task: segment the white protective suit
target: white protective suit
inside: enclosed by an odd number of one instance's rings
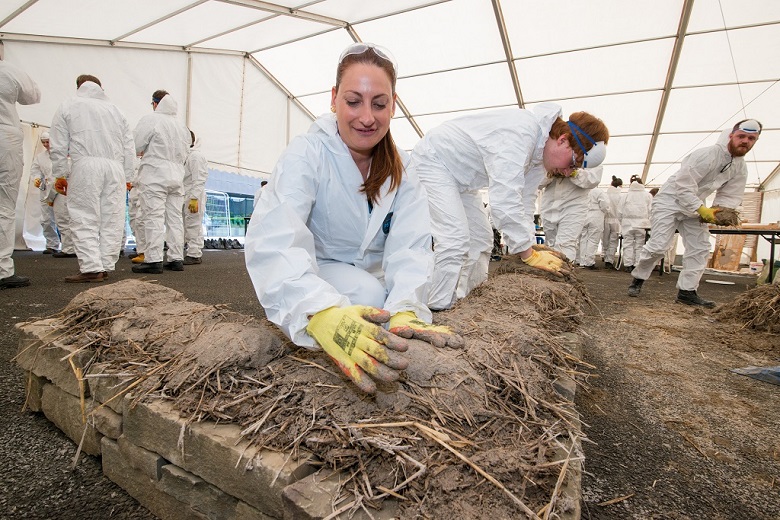
[[[208,163],[200,148],[200,139],[196,137],[195,143],[190,149],[185,164],[185,175],[183,183],[185,193],[183,205],[184,242],[187,246],[187,256],[198,258],[202,257],[202,250],[204,242],[203,229],[203,218],[206,200],[205,187],[208,175]],[[198,210],[195,214],[189,211],[188,204],[191,199],[198,199]]]
[[[588,195],[588,199],[587,212],[585,220],[585,224],[582,230],[579,249],[579,265],[586,267],[595,266],[595,258],[599,243],[603,234],[605,219],[610,210],[609,201],[604,189],[596,187],[591,190]]]
[[[133,176],[133,150],[131,133],[124,115],[108,98],[102,88],[94,82],[86,81],[78,88],[76,96],[64,102],[54,115],[50,132],[50,154],[54,177],[68,179],[67,206],[70,217],[70,229],[81,273],[113,272],[122,246],[122,238],[125,219],[126,178]]]
[[[608,214],[605,219],[603,237],[602,236],[603,258],[604,262],[614,264],[615,256],[617,252],[619,244],[620,228],[619,219],[617,215],[617,211],[621,201],[622,195],[622,190],[618,187],[610,185],[606,191],[610,209]]]
[[[622,262],[625,267],[630,267],[634,266],[639,257],[641,249],[645,243],[647,231],[650,226],[650,211],[653,198],[641,183],[635,181],[630,184],[627,192],[623,196],[618,211],[618,216],[623,237],[623,247]]]
[[[0,278],[6,278],[15,275],[12,257],[15,240],[16,206],[19,188],[23,172],[23,134],[16,106],[17,102],[24,105],[34,104],[40,102],[40,92],[37,85],[26,73],[14,66],[0,60]]]
[[[414,311],[421,320],[431,322],[431,313],[426,305],[433,264],[428,208],[424,190],[411,169],[406,169],[400,186],[389,194],[389,178],[382,189],[383,198],[370,209],[365,195],[359,192],[363,182],[362,176],[347,147],[338,134],[335,115],[326,113],[315,121],[309,132],[293,139],[280,158],[253,212],[245,242],[246,265],[259,299],[269,320],[278,325],[297,345],[312,348],[316,344],[305,330],[311,315],[332,306],[371,305],[386,309],[392,314],[408,310]],[[406,166],[410,161],[405,153],[399,150]]]
[[[137,175],[138,181],[137,194],[144,235],[144,262],[149,263],[163,262],[164,241],[168,246],[168,261],[183,261],[184,235],[182,213],[184,194],[183,182],[185,171],[184,165],[191,141],[189,130],[177,118],[177,105],[171,94],[162,97],[155,111],[141,118],[134,131],[135,148],[137,153],[143,153],[139,170]]]
[[[571,260],[575,260],[579,239],[586,220],[588,201],[588,193],[600,183],[604,167],[599,166],[591,169],[578,169],[576,175],[571,177],[545,176],[541,181],[539,187],[542,191],[540,207],[543,226],[545,234],[546,245],[564,254]]]
[[[138,195],[140,183],[138,181],[138,171],[140,167],[140,159],[137,155],[134,160],[134,177],[130,191],[127,194],[127,202],[128,224],[135,240],[135,248],[138,255],[145,251],[143,222],[140,215]]]
[[[53,206],[54,202],[58,195],[54,188],[54,179],[52,175],[52,164],[48,150],[44,149],[34,157],[30,172],[30,177],[31,181],[39,180],[40,184],[39,188],[40,193],[41,213],[41,223],[43,235],[46,241],[46,248],[53,250],[60,250],[60,237],[57,230],[56,218]]]
[[[674,237],[675,230],[679,231],[685,250],[683,256],[683,267],[677,282],[678,290],[696,291],[710,252],[710,236],[708,224],[700,222],[697,210],[705,201],[708,196],[715,192],[713,207],[736,208],[741,204],[747,179],[747,168],[743,157],[732,157],[727,147],[731,130],[726,130],[721,135],[717,144],[694,151],[683,160],[680,169],[665,182],[655,197],[653,203],[650,238],[642,249],[639,261],[632,272],[632,277],[645,280],[650,276],[654,267],[669,248]],[[732,161],[731,166],[725,167]]]
[[[541,103],[532,110],[516,109],[495,110],[457,118],[432,129],[414,148],[411,159],[428,194],[435,251],[435,266],[429,303],[431,309],[447,309],[487,278],[489,259],[493,244],[493,231],[484,207],[480,190],[487,187],[493,223],[501,232],[511,255],[526,250],[535,243],[534,209],[537,187],[543,176],[542,155],[552,125],[561,114],[561,106],[551,103]]]

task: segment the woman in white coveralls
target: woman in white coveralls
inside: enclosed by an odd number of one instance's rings
[[[268,319],[279,326],[296,345],[314,349],[318,344],[359,388],[369,393],[377,391],[375,381],[394,381],[409,362],[397,353],[409,348],[404,337],[416,337],[440,346],[462,346],[463,340],[445,327],[430,325],[431,313],[426,305],[433,262],[427,200],[413,170],[408,169],[408,158],[395,146],[388,128],[395,109],[397,66],[388,51],[372,44],[356,43],[345,49],[339,60],[330,113],[318,118],[307,133],[294,138],[280,158],[254,210],[247,233],[245,247],[247,269]],[[378,324],[388,322],[390,333]]]
[[[518,254],[528,265],[561,275],[562,260],[550,252],[535,250],[534,202],[537,188],[546,171],[557,171],[567,176],[580,167],[592,168],[600,165],[606,154],[607,129],[601,120],[582,111],[572,114],[569,121],[563,121],[561,106],[551,103],[542,103],[531,109],[502,109],[464,116],[444,123],[428,132],[412,151],[413,163],[429,197],[435,253],[435,267],[429,302],[430,309],[447,309],[487,278],[493,233],[479,191],[487,187],[493,223],[502,233],[510,254]]]

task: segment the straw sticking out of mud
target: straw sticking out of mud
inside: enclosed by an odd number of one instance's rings
[[[765,332],[780,333],[780,284],[765,284],[749,290],[741,294],[734,300],[717,308],[712,314],[721,321],[731,321],[743,324],[743,328],[747,328]]]
[[[91,363],[108,362],[112,372],[127,374],[136,400],[164,399],[172,402],[190,422],[209,420],[240,424],[244,438],[256,445],[289,453],[293,457],[312,454],[326,467],[348,476],[337,510],[377,509],[388,496],[401,500],[401,517],[517,517],[552,516],[573,506],[558,495],[570,461],[581,457],[566,446],[581,433],[572,404],[555,393],[554,379],[575,374],[577,361],[556,341],[555,333],[576,329],[588,296],[576,278],[549,279],[508,258],[499,269],[503,273],[489,280],[451,310],[437,314],[434,321],[456,327],[467,340],[463,350],[439,349],[415,340],[409,350],[410,367],[399,382],[382,386],[375,397],[366,397],[340,375],[324,353],[294,347],[271,324],[216,307],[186,301],[181,294],[162,286],[131,280],[84,291],[61,312],[60,338],[92,354]]]

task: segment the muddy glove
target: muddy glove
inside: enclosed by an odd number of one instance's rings
[[[56,178],[54,188],[56,192],[63,195],[67,195],[67,188],[68,184],[67,179],[63,178]]]
[[[188,205],[188,209],[190,213],[197,213],[198,211],[198,199],[190,199]]]
[[[549,272],[557,276],[562,277],[568,270],[565,266],[565,262],[551,251],[547,250],[540,250],[542,251],[533,250],[532,255],[526,259],[523,259],[523,262],[532,267]]]
[[[408,360],[392,351],[403,352],[409,348],[406,340],[387,332],[379,324],[387,322],[390,318],[390,313],[374,307],[354,305],[347,307],[333,307],[320,311],[311,317],[306,330],[332,359],[345,375],[366,393],[374,393],[377,387],[371,378],[381,381],[390,382],[397,380],[399,376],[397,371],[407,368]]]
[[[422,340],[438,348],[442,348],[446,346],[454,348],[462,348],[465,343],[461,336],[453,332],[449,327],[430,324],[420,320],[413,311],[402,311],[393,315],[389,322],[389,331],[394,334],[403,338]]]
[[[720,208],[717,207],[713,208],[707,208],[704,204],[697,209],[697,213],[698,213],[702,222],[711,223],[716,223],[716,213],[720,211]]]

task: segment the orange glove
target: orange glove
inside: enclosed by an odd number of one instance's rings
[[[67,179],[63,178],[56,178],[54,187],[56,191],[60,194],[65,195],[67,195],[67,190],[68,184]]]
[[[126,189],[127,191],[131,191],[133,187],[133,184],[130,182],[126,182]]]

